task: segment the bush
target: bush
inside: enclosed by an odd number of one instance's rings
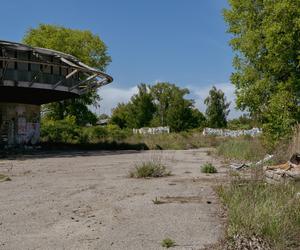
[[[76,125],[76,118],[73,116],[69,116],[62,120],[53,120],[43,119],[41,123],[41,137],[42,141],[53,142],[59,143],[66,142],[71,143],[77,141],[79,137],[80,133],[80,127]]]
[[[249,181],[242,180],[233,182],[228,186],[220,186],[217,191],[222,201],[227,206],[228,220],[228,227],[227,234],[229,238],[233,240],[235,236],[242,235],[249,239],[254,236],[256,236],[263,239],[271,245],[273,249],[283,250],[286,249],[299,249],[300,245],[300,215],[299,211],[300,203],[300,199],[295,196],[300,190],[300,186],[292,184],[286,185],[287,184],[270,185],[260,181]]]
[[[135,178],[155,178],[159,177],[170,176],[171,174],[171,172],[167,170],[166,166],[162,164],[161,160],[159,159],[151,159],[153,160],[146,161],[136,165],[134,169],[129,173],[130,177]]]
[[[164,239],[161,243],[161,246],[167,248],[174,247],[176,243],[172,239],[168,238]]]
[[[208,163],[204,164],[201,168],[201,172],[204,173],[217,173],[217,169],[210,163]]]

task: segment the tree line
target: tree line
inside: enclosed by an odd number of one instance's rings
[[[177,132],[185,130],[207,126],[216,127],[226,127],[229,103],[227,103],[223,92],[213,87],[205,101],[207,107],[206,116],[195,107],[195,101],[186,97],[190,92],[187,88],[181,88],[169,82],[159,82],[152,86],[145,84],[140,84],[138,87],[138,93],[132,96],[131,100],[127,103],[119,103],[117,107],[112,111],[111,122],[117,125],[121,128],[135,128],[148,127],[169,126],[172,131]]]

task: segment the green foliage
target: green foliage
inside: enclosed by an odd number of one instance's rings
[[[248,238],[253,236],[257,236],[270,243],[273,249],[283,250],[288,249],[299,249],[300,245],[299,237],[300,233],[300,212],[299,214],[300,199],[295,196],[300,190],[300,185],[288,184],[269,185],[262,182],[248,181],[241,180],[233,182],[228,186],[220,186],[217,191],[223,203],[227,206],[228,224],[227,234],[229,238],[233,240],[235,235],[242,235]]]
[[[214,128],[223,128],[227,126],[227,115],[229,114],[229,110],[228,110],[230,103],[226,103],[226,98],[224,94],[221,90],[217,90],[215,86],[213,86],[211,90],[209,92],[209,96],[205,99],[204,103],[207,105],[206,114],[208,120],[207,123],[209,127]]]
[[[204,173],[217,173],[217,169],[210,163],[208,163],[204,164],[201,168],[201,172]]]
[[[174,247],[176,244],[176,242],[169,238],[166,238],[162,240],[161,245],[162,247],[169,248]]]
[[[265,115],[265,122],[263,126],[264,135],[267,143],[269,147],[274,148],[280,140],[288,139],[292,132],[291,128],[296,122],[296,108],[294,105],[295,101],[293,100],[294,96],[290,92],[284,91],[283,92],[274,94],[270,99],[269,108]]]
[[[97,35],[93,35],[90,31],[86,30],[69,29],[61,26],[41,24],[36,28],[32,28],[28,30],[23,39],[23,43],[36,47],[46,48],[60,51],[72,55],[76,57],[86,64],[104,71],[107,65],[110,63],[111,59],[107,52],[107,47]],[[80,125],[84,125],[88,123],[95,124],[98,118],[88,108],[89,105],[97,105],[100,99],[99,95],[94,91],[84,95],[79,98],[67,100],[55,103],[44,105],[43,109],[48,119],[61,120],[70,115],[76,117],[76,123]]]
[[[42,119],[41,126],[41,137],[42,141],[45,141],[53,143],[72,142],[76,141],[80,134],[78,125],[76,123],[76,118],[73,116],[67,116],[66,118],[62,120]]]
[[[185,95],[189,94],[188,89],[182,89],[173,84],[162,82],[150,87],[145,84],[138,85],[139,92],[131,98],[130,102],[126,104],[120,103],[113,111],[111,119],[111,123],[115,124],[122,128],[128,127],[129,128],[138,128],[150,126],[169,126],[173,132],[177,132],[189,129],[203,126],[205,122],[205,118],[203,114],[194,107],[194,100],[185,99]]]
[[[134,95],[131,99],[131,101],[128,107],[129,114],[128,119],[128,126],[131,128],[139,128],[149,126],[154,114],[155,110],[155,106],[153,102],[153,98],[150,92],[150,87],[145,84],[140,84],[138,87],[138,94]]]
[[[299,120],[299,108],[298,110],[300,83],[299,65],[300,39],[300,2],[295,0],[253,1],[229,0],[230,8],[224,11],[224,17],[229,26],[228,30],[233,36],[230,43],[236,54],[233,64],[236,70],[232,75],[231,80],[236,87],[237,101],[237,105],[240,109],[248,111],[252,117],[264,124],[266,134],[273,143],[283,136],[286,136],[290,131],[294,123]]]
[[[252,119],[247,115],[244,114],[238,118],[233,119],[228,121],[227,124],[227,128],[233,130],[248,130],[258,126],[258,124]]]
[[[119,141],[123,141],[132,134],[131,131],[125,129],[121,130],[118,126],[114,125],[110,125],[103,127],[99,126],[83,127],[77,125],[75,116],[68,116],[62,120],[54,120],[46,118],[42,119],[41,130],[41,139],[43,142],[54,143],[60,143],[83,144],[105,142]]]
[[[265,156],[267,152],[259,138],[249,138],[246,137],[242,138],[233,138],[227,139],[218,145],[217,149],[217,153],[218,155],[228,159],[231,159],[243,161],[255,161],[260,160]]]

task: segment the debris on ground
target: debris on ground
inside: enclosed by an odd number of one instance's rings
[[[253,235],[252,237],[246,237],[242,235],[238,235],[238,234],[233,237],[232,242],[228,242],[227,246],[224,248],[227,250],[237,250],[235,249],[244,250],[256,249],[259,250],[271,250],[271,249],[270,245],[261,238],[257,236]]]
[[[296,154],[293,154],[289,161],[286,162],[286,163],[273,166],[267,166],[264,168],[265,172],[266,181],[269,183],[277,183],[289,181],[300,181],[300,154],[298,153],[294,153]]]
[[[247,168],[251,166],[261,166],[265,163],[271,160],[274,156],[272,155],[267,154],[264,158],[264,159],[261,160],[253,164],[252,162],[244,163],[234,163],[230,165],[231,168],[235,170],[240,170],[244,168]]]
[[[231,168],[235,170],[241,170],[241,169],[250,167],[251,163],[250,164],[248,163],[244,163],[240,164],[236,163],[234,163],[230,165]]]

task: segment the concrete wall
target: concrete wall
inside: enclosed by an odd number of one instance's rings
[[[38,105],[21,104],[15,103],[0,103],[0,144],[5,145],[34,145],[39,143],[40,135],[40,106]]]

